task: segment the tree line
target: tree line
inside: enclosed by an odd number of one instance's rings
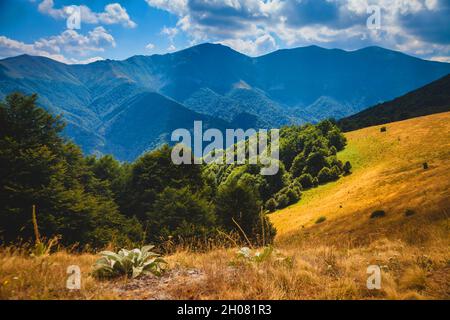
[[[274,176],[260,176],[260,165],[239,165],[216,164],[202,165],[174,165],[171,160],[171,147],[166,145],[145,154],[132,163],[121,163],[109,155],[100,157],[84,155],[79,147],[62,135],[65,125],[60,116],[53,116],[37,105],[37,96],[15,93],[8,96],[0,105],[0,241],[5,244],[22,240],[27,241],[33,237],[33,226],[31,220],[31,207],[36,204],[38,211],[38,221],[40,232],[45,237],[60,235],[62,243],[66,245],[76,244],[98,248],[112,242],[122,246],[145,242],[159,244],[169,241],[175,242],[199,239],[213,239],[219,234],[236,233],[254,244],[267,244],[273,240],[276,232],[266,214],[300,201],[302,191],[337,179],[351,170],[350,163],[341,163],[336,154],[345,148],[346,139],[333,121],[325,120],[316,125],[290,126],[280,129],[280,171]]]

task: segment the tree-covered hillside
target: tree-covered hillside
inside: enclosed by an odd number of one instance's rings
[[[301,200],[301,191],[338,179],[341,175],[350,173],[351,165],[338,160],[337,153],[345,148],[346,140],[335,124],[327,120],[315,125],[283,127],[280,132],[280,169],[275,176],[264,176],[260,174],[260,165],[243,164],[175,165],[171,158],[172,148],[167,145],[145,154],[133,163],[122,163],[110,156],[84,156],[78,146],[61,136],[64,125],[60,117],[55,117],[36,105],[37,95],[27,96],[17,93],[9,96],[0,105],[0,238],[2,243],[9,243],[20,239],[27,240],[33,237],[33,228],[31,210],[33,205],[37,206],[37,217],[39,230],[44,237],[61,236],[61,242],[67,246],[77,243],[82,246],[101,247],[111,242],[118,244],[144,242],[162,244],[169,240],[173,243],[198,243],[202,241],[212,241],[220,234],[235,234],[254,243],[263,244],[271,242],[276,232],[266,216],[267,212],[286,207]]]
[[[432,114],[450,111],[450,74],[443,78],[405,95],[388,102],[374,106],[355,115],[343,119],[339,121],[339,126],[346,131],[351,131],[371,126],[389,123]]]

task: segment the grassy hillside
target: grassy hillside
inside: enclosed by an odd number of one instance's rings
[[[298,204],[271,216],[277,228],[280,241],[290,233],[305,228],[313,227],[317,219],[322,216],[326,216],[328,222],[317,231],[326,232],[328,238],[339,240],[343,236],[354,236],[363,241],[367,236],[381,231],[404,232],[397,228],[405,222],[405,210],[412,210],[416,212],[414,219],[439,217],[450,209],[450,121],[450,112],[385,125],[387,132],[381,132],[381,126],[372,127],[348,133],[347,137],[349,141],[347,148],[338,156],[343,161],[349,160],[353,165],[353,174],[337,181],[304,193],[302,201]],[[385,218],[375,222],[368,221],[370,214],[376,210],[384,210],[387,214]],[[423,167],[424,162],[430,166],[426,171]]]
[[[161,279],[152,277],[138,280],[121,279],[113,282],[100,282],[92,278],[89,273],[96,257],[91,254],[74,255],[64,251],[42,258],[31,258],[22,251],[13,248],[3,249],[0,255],[0,299],[44,298],[51,299],[301,299],[450,299],[450,236],[450,161],[450,113],[444,113],[386,125],[386,132],[382,132],[378,126],[348,133],[348,147],[338,156],[343,160],[351,160],[354,173],[333,183],[305,192],[300,203],[273,214],[271,218],[278,230],[274,253],[260,263],[244,261],[236,256],[237,248],[231,249],[216,248],[206,253],[193,253],[181,249],[175,254],[167,258],[171,268]],[[65,289],[66,267],[78,264],[82,271],[82,291],[70,292]],[[382,269],[381,290],[367,290],[367,265],[378,264]],[[374,210],[384,210],[387,216],[377,219],[369,219]],[[325,221],[316,224],[320,217],[326,217]],[[423,168],[425,161],[429,169]]]

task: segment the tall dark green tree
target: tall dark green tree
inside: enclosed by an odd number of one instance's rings
[[[202,167],[199,165],[188,164],[176,165],[172,162],[171,155],[172,150],[167,144],[160,148],[144,155],[135,162],[132,166],[125,192],[127,193],[122,199],[121,207],[123,212],[131,216],[136,215],[140,220],[145,220],[147,212],[150,212],[158,196],[164,189],[169,188],[180,189],[189,186],[192,192],[196,193],[202,190],[205,186],[202,174]]]
[[[7,242],[22,238],[26,240],[32,237],[31,210],[33,204],[37,206],[39,228],[42,235],[49,237],[62,234],[62,241],[67,244],[80,243],[101,246],[113,240],[126,241],[139,236],[139,225],[132,224],[129,220],[120,215],[114,202],[109,193],[99,187],[101,183],[90,171],[79,148],[72,143],[66,141],[61,136],[64,124],[59,117],[54,117],[36,105],[37,95],[27,96],[17,93],[7,97],[5,102],[0,103],[0,236],[3,241]]]
[[[257,187],[247,173],[238,179],[230,179],[219,187],[218,193],[215,202],[217,216],[223,227],[228,231],[233,231],[245,236],[241,234],[242,230],[248,238],[257,243],[261,243],[264,236],[266,243],[271,242],[275,235],[275,230],[266,216],[261,212],[262,204]]]
[[[147,213],[147,219],[149,238],[153,241],[162,241],[167,240],[171,236],[177,241],[187,241],[212,234],[216,226],[216,217],[211,203],[198,193],[193,193],[189,187],[185,187],[178,189],[168,187],[159,193],[153,206],[151,211]]]

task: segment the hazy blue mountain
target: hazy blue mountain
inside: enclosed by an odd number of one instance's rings
[[[213,128],[217,128],[223,131],[231,125],[224,121],[205,115],[196,113],[173,101],[157,93],[143,92],[125,101],[117,108],[115,112],[110,114],[105,119],[105,123],[100,130],[108,143],[105,147],[103,152],[115,154],[119,159],[135,159],[145,151],[151,150],[158,146],[170,140],[170,136],[173,131],[180,128],[184,128],[193,131],[194,121],[202,121],[204,129]]]
[[[389,100],[428,83],[449,73],[450,65],[437,62],[425,61],[396,52],[377,47],[371,47],[352,52],[335,49],[329,50],[313,46],[289,50],[281,50],[256,59],[259,73],[257,85],[263,87],[267,94],[275,100],[288,105],[294,105],[307,106],[314,103],[322,96],[328,97],[344,105],[350,103],[360,109],[381,101]]]
[[[147,56],[135,56],[123,61],[104,60],[85,65],[67,65],[45,58],[24,55],[0,61],[0,99],[13,91],[38,94],[40,104],[54,113],[63,114],[68,123],[67,134],[80,144],[86,153],[112,153],[124,160],[132,160],[141,153],[167,140],[168,135],[173,128],[187,126],[197,118],[216,125],[251,127],[278,127],[286,124],[316,121],[330,117],[341,118],[358,112],[372,105],[392,99],[429,83],[450,73],[450,64],[422,60],[378,47],[371,47],[356,51],[329,50],[314,46],[287,50],[280,50],[264,56],[251,58],[222,45],[204,44],[170,54]]]

